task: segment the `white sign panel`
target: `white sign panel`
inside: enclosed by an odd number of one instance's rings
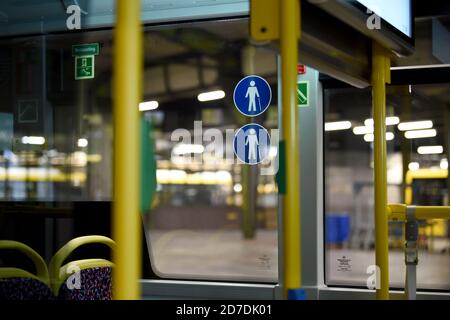
[[[408,36],[408,37],[412,37],[411,4],[411,0],[356,0],[360,3],[383,19],[401,32]]]

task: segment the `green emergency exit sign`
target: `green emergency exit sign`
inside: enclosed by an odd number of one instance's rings
[[[98,55],[99,53],[99,44],[97,43],[90,43],[92,44],[87,44],[73,45],[72,48],[72,55],[75,56],[89,56]]]
[[[95,56],[99,54],[99,43],[92,43],[90,44],[81,44],[72,46],[72,54],[75,58],[75,80],[92,79],[95,77]]]
[[[309,107],[310,105],[310,95],[309,97],[310,92],[309,87],[310,89],[310,85],[309,81],[299,81],[297,84],[297,96],[298,106],[301,107]]]
[[[93,79],[95,76],[95,57],[93,56],[83,56],[79,57],[75,57],[75,63],[76,67],[75,72],[75,78],[76,80],[89,79]]]

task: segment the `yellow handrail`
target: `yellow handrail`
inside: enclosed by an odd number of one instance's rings
[[[450,220],[450,206],[412,206],[414,209],[414,214],[416,219],[419,220],[446,219]],[[388,215],[390,220],[397,221],[406,221],[406,215],[408,206],[404,204],[390,204],[388,207]]]
[[[413,197],[412,184],[415,179],[447,179],[448,175],[448,170],[444,169],[421,169],[417,170],[412,170],[406,172],[405,179],[405,204],[412,204]]]
[[[282,86],[282,138],[285,142],[286,158],[286,193],[283,199],[283,228],[284,236],[283,240],[284,246],[284,276],[283,287],[285,291],[285,297],[290,289],[300,289],[301,285],[301,255],[300,232],[300,172],[299,167],[300,161],[299,148],[300,144],[299,137],[299,114],[297,104],[296,86],[297,80],[298,48],[298,43],[300,27],[300,0],[283,0],[278,2],[280,3],[280,31]]]
[[[113,235],[117,245],[114,255],[115,267],[113,271],[113,299],[140,299],[140,293],[139,280],[141,272],[141,223],[139,211],[139,170],[140,166],[139,131],[140,125],[138,108],[142,90],[142,71],[143,67],[142,50],[142,29],[140,15],[141,0],[117,0],[117,24],[115,32],[114,65],[114,172]]]
[[[374,174],[375,196],[375,233],[376,263],[380,271],[380,282],[376,294],[377,299],[385,300],[389,299],[389,278],[388,233],[388,222],[386,210],[387,204],[387,158],[386,135],[386,83],[390,82],[390,61],[386,50],[377,43],[373,42],[372,65],[373,105],[374,129]]]
[[[417,238],[419,234],[417,221],[420,220],[445,219],[450,220],[450,206],[418,206],[402,204],[390,204],[386,209],[389,220],[396,221],[400,221],[405,223],[405,238],[406,240],[404,249],[405,251],[406,276],[405,287],[405,295],[407,299],[412,300],[416,299],[417,278],[416,269],[418,262],[418,253]]]

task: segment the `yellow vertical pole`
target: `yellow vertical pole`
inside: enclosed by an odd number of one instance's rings
[[[299,114],[297,104],[297,74],[298,52],[298,44],[300,29],[300,0],[283,0],[278,2],[280,3],[280,31],[282,86],[282,138],[285,144],[286,186],[286,192],[283,199],[283,220],[284,236],[283,240],[284,244],[284,279],[283,283],[286,297],[289,290],[295,290],[301,288],[301,266],[300,221],[300,159],[299,150],[300,146],[299,135]]]
[[[385,300],[389,299],[389,267],[388,244],[387,181],[387,157],[386,134],[386,83],[390,82],[390,59],[386,50],[375,42],[373,43],[372,64],[373,106],[374,128],[374,174],[375,196],[375,236],[376,258],[376,264],[379,268],[380,273],[378,288],[376,292],[376,299]]]
[[[142,82],[142,29],[140,21],[140,0],[117,0],[117,23],[115,32],[114,57],[114,158],[113,235],[117,245],[114,257],[115,266],[113,276],[113,299],[132,300],[140,298],[140,289],[138,281],[140,277],[141,259],[141,223],[139,209],[139,175],[140,161],[139,138],[140,127],[138,105],[140,101]]]

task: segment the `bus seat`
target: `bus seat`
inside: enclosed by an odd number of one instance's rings
[[[54,295],[63,300],[110,300],[112,297],[112,269],[114,265],[110,260],[96,258],[77,260],[69,262],[63,265],[65,261],[75,250],[81,246],[89,244],[103,244],[114,250],[115,246],[115,242],[110,238],[102,236],[83,236],[70,241],[59,250],[53,257],[49,265],[50,283]]]
[[[38,253],[28,246],[20,242],[9,240],[0,240],[0,250],[6,250],[19,251],[32,261],[36,270],[36,275],[30,272],[20,268],[8,267],[0,267],[0,300],[47,300],[52,299],[53,295],[49,286],[49,275],[46,263]]]

